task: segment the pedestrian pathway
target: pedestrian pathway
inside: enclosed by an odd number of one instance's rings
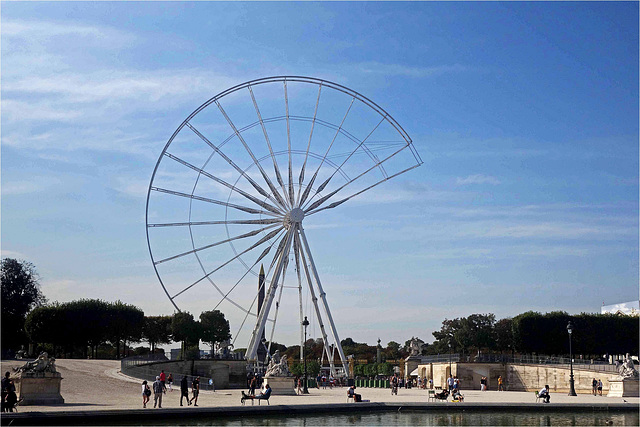
[[[65,400],[64,405],[18,407],[20,413],[30,412],[91,411],[142,409],[141,381],[127,376],[119,372],[119,362],[108,360],[57,359],[56,364],[63,377],[61,394]],[[535,392],[506,392],[470,390],[462,390],[466,400],[462,403],[457,403],[438,401],[429,403],[427,390],[417,389],[399,389],[398,395],[391,395],[390,389],[372,388],[357,388],[362,398],[373,403],[396,405],[401,404],[424,404],[448,406],[457,405],[465,405],[472,406],[482,404],[489,406],[499,404],[506,404],[515,406],[536,404]],[[174,391],[165,393],[162,410],[174,409],[187,411],[203,408],[240,407],[241,390],[235,389],[213,391],[201,391],[198,403],[199,408],[179,407],[180,393],[174,382]],[[322,389],[310,388],[309,395],[293,396],[283,396],[273,395],[270,400],[270,405],[322,405],[346,403],[347,387]],[[640,398],[616,398],[603,396],[581,395],[574,397],[551,392],[551,404],[537,403],[546,406],[573,404],[578,406],[587,405],[606,406],[616,404],[633,405],[637,408],[640,403]],[[1,364],[2,373],[24,363],[20,361],[8,361]],[[144,411],[154,411],[151,404]]]

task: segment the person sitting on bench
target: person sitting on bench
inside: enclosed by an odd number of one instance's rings
[[[256,396],[248,395],[243,391],[242,390],[242,395],[241,402],[244,402],[244,400],[251,399],[256,399],[261,400],[259,399],[269,400],[272,390],[269,384],[266,384],[266,386],[265,391]]]
[[[444,389],[439,393],[435,393],[435,397],[442,400],[446,400],[448,398],[449,392],[445,389]]]
[[[549,403],[550,401],[549,385],[545,385],[545,387],[544,388],[540,390],[538,395],[540,399],[543,399],[544,403]]]
[[[355,393],[355,386],[351,385],[347,392],[347,396],[354,399],[354,402],[360,402],[362,401],[361,396],[360,394]]]

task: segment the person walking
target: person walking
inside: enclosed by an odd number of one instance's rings
[[[254,396],[255,396],[255,391],[257,384],[257,377],[254,375],[253,375],[249,383],[249,395]]]
[[[186,398],[188,405],[192,405],[189,398],[188,381],[186,376],[183,376],[180,383],[181,396],[180,399],[180,406],[183,406],[183,398]]]
[[[500,375],[498,378],[498,391],[504,391],[503,380],[503,379]]]
[[[145,379],[142,383],[142,392],[143,408],[146,408],[146,404],[148,403],[150,399],[151,391],[146,380]]]
[[[163,390],[166,390],[166,375],[164,372],[164,370],[161,370],[161,372],[159,376],[160,380],[160,381],[162,384]]]
[[[482,376],[480,382],[480,387],[481,391],[485,391],[486,389],[486,377]]]
[[[601,379],[598,379],[597,386],[597,391],[599,396],[602,396],[603,383],[602,383]]]
[[[168,388],[171,393],[172,390],[173,378],[172,373],[170,373],[167,378]]]
[[[597,381],[594,377],[592,380],[592,394],[595,396],[597,393]]]
[[[161,381],[160,380],[160,376],[156,376],[156,380],[153,384],[154,398],[154,408],[159,407],[157,408],[162,408],[162,396],[165,391],[165,390]]]
[[[302,379],[298,377],[295,377],[296,390],[296,394],[299,395],[303,394],[302,393]]]
[[[1,381],[1,394],[3,405],[5,401],[8,394],[9,386],[11,382],[10,377],[10,373],[11,372],[7,371]]]
[[[197,403],[200,387],[200,378],[198,375],[192,382],[192,392],[193,396],[191,400],[193,403],[194,401],[194,406],[198,406]]]

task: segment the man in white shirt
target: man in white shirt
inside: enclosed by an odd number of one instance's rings
[[[549,385],[545,385],[544,388],[539,391],[539,398],[543,399],[544,403],[550,403]]]
[[[448,388],[450,393],[453,390],[454,382],[453,376],[451,374],[450,376],[447,380]]]

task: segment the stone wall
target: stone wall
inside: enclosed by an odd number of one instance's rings
[[[241,388],[246,386],[246,361],[224,360],[191,360],[189,361],[169,361],[155,362],[143,365],[133,366],[126,369],[125,374],[141,379],[154,380],[161,370],[164,370],[166,374],[172,373],[174,378],[174,383],[179,383],[181,375],[200,376],[206,378],[213,378],[216,388],[232,388],[239,387]]]
[[[485,375],[488,379],[488,390],[497,390],[498,384],[497,377],[502,376],[505,381],[506,390],[517,391],[534,391],[539,390],[547,383],[553,392],[569,393],[569,384],[570,368],[562,365],[526,365],[491,363],[462,363],[452,362],[451,367],[451,373],[460,379],[462,389],[480,390],[480,378]],[[617,374],[609,372],[599,372],[574,369],[574,381],[576,393],[591,393],[593,377],[603,381],[603,395],[609,391],[609,379],[618,378]],[[441,387],[446,386],[446,379],[449,375],[449,362],[443,363],[421,364],[418,367],[418,373],[422,378],[433,379],[434,386]]]

